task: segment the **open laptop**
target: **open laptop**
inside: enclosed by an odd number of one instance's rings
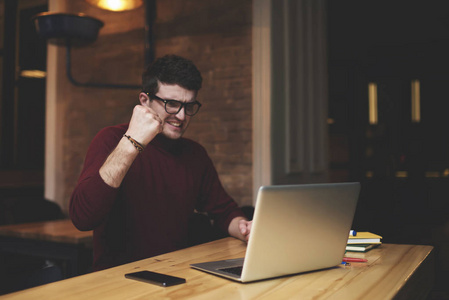
[[[248,243],[245,258],[190,264],[193,268],[241,282],[249,282],[327,268],[341,264],[352,223],[360,190],[360,183],[340,183],[264,186],[259,189],[253,220],[252,229]]]

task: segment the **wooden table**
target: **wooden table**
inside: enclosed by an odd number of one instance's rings
[[[79,274],[79,267],[80,257],[87,251],[91,251],[92,247],[92,231],[83,232],[76,229],[70,220],[60,220],[10,225],[0,226],[0,252],[7,253],[16,253],[47,258],[63,260],[67,262],[65,270],[65,277],[71,277]]]
[[[353,263],[349,266],[342,265],[329,269],[251,283],[242,284],[208,274],[190,268],[188,264],[212,260],[242,257],[245,253],[246,244],[233,238],[226,238],[220,240],[165,254],[109,269],[80,276],[6,295],[0,299],[84,299],[220,299],[369,299],[406,299],[423,298],[430,290],[433,284],[433,247],[429,246],[385,244],[367,253],[351,253],[351,257],[361,257],[369,259],[367,263]],[[166,288],[124,278],[124,274],[140,270],[148,270],[186,278],[187,283]]]

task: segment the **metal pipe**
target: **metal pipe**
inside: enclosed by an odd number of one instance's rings
[[[83,87],[89,87],[106,88],[127,89],[139,89],[143,88],[139,85],[116,84],[100,83],[86,82],[88,83],[82,83],[73,78],[72,74],[71,73],[71,46],[70,39],[66,39],[66,73],[69,80],[73,85]]]
[[[154,61],[155,55],[154,42],[153,27],[154,21],[156,17],[156,9],[155,0],[145,0],[145,47],[144,52],[145,62],[145,66],[147,66]]]

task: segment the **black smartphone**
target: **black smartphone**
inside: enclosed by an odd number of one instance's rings
[[[142,271],[131,273],[125,274],[126,279],[127,278],[132,279],[149,283],[165,287],[171,286],[184,283],[187,281],[183,278],[177,277],[159,273],[148,271],[144,270],[146,271]]]

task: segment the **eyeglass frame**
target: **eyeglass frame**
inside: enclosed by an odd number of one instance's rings
[[[185,114],[189,116],[193,116],[197,114],[199,111],[202,105],[199,101],[195,100],[194,102],[183,102],[176,100],[168,99],[170,100],[160,98],[154,94],[151,94],[147,92],[143,92],[146,94],[147,94],[150,99],[155,99],[164,103],[164,108],[167,113],[170,114],[176,115],[177,114],[184,108],[184,110]],[[171,103],[170,102],[180,103],[180,106],[177,112],[173,113],[169,112],[167,109],[167,103]],[[199,106],[198,107],[197,111],[193,114],[189,114],[185,109],[186,105],[188,105],[189,104],[196,104]]]

